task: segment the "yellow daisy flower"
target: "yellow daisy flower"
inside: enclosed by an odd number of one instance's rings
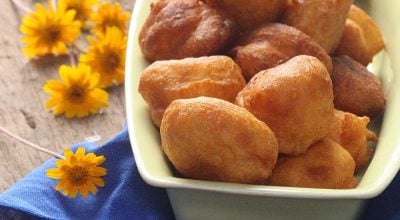
[[[62,7],[58,7],[55,12],[50,6],[48,10],[41,4],[36,4],[35,6],[36,10],[25,16],[20,27],[20,31],[24,34],[22,41],[26,44],[23,52],[28,58],[32,58],[36,56],[42,56],[50,54],[67,54],[67,49],[66,44],[71,44],[79,37],[81,24],[80,22],[74,20],[75,12],[74,10],[65,11]]]
[[[58,4],[67,10],[75,10],[76,14],[75,19],[81,21],[83,25],[87,19],[89,18],[93,8],[98,4],[98,0],[60,0]]]
[[[120,84],[124,82],[125,57],[126,49],[127,36],[121,32],[117,27],[107,28],[106,34],[99,34],[96,38],[89,36],[88,40],[90,44],[88,48],[87,53],[80,56],[80,62],[88,65],[96,72],[100,74],[99,88],[104,88],[114,84]]]
[[[74,198],[77,196],[78,192],[85,198],[88,197],[89,193],[96,194],[97,192],[97,186],[102,187],[105,185],[104,180],[101,178],[107,174],[107,168],[99,167],[105,160],[105,156],[97,156],[93,153],[85,154],[85,148],[79,147],[75,153],[75,154],[69,149],[65,150],[64,153],[65,159],[57,159],[56,164],[57,168],[51,168],[46,170],[46,174],[49,178],[56,179],[61,179],[58,183],[55,188],[56,190],[61,192],[65,195]]]
[[[89,115],[89,113],[95,114],[102,108],[108,106],[108,92],[96,87],[99,81],[99,74],[92,73],[90,67],[86,65],[81,64],[76,67],[70,67],[63,64],[59,69],[59,73],[61,80],[48,80],[43,87],[44,91],[51,95],[46,104],[46,109],[52,109],[54,115],[59,115],[65,113],[66,118],[76,117],[83,117]]]
[[[109,27],[115,26],[118,28],[123,32],[126,33],[126,24],[129,19],[130,15],[128,12],[124,12],[121,7],[119,3],[115,2],[117,3],[112,4],[108,2],[100,5],[96,13],[91,13],[91,18],[94,24],[94,29],[93,27],[92,32],[97,33],[105,33],[108,26]]]

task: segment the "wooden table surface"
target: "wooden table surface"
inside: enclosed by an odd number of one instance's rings
[[[101,136],[101,140],[96,143],[101,144],[108,140],[122,129],[125,122],[124,86],[120,86],[108,89],[110,97],[109,106],[102,114],[80,119],[67,119],[63,116],[55,117],[43,107],[49,96],[41,90],[43,85],[48,79],[58,79],[58,67],[62,64],[69,64],[67,57],[48,57],[30,62],[22,53],[23,46],[19,29],[20,22],[25,13],[19,9],[9,0],[0,0],[1,11],[0,16],[0,126],[40,146],[59,152],[72,144],[84,141],[86,137],[92,136],[97,133]],[[7,189],[24,176],[51,157],[50,155],[28,148],[0,133],[0,193]],[[135,0],[120,0],[122,7],[131,13]],[[32,9],[35,2],[47,2],[44,0],[20,0]]]

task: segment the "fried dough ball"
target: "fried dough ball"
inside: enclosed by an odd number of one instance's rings
[[[259,71],[274,67],[285,62],[291,58],[298,55],[310,55],[318,58],[326,67],[330,74],[332,70],[332,62],[330,57],[323,48],[322,48],[308,36],[295,28],[282,24],[275,23],[263,26],[255,30],[242,40],[239,46],[235,47],[231,52],[235,60],[241,68],[246,79],[249,80]]]
[[[223,8],[234,20],[239,27],[239,29],[244,31],[253,29],[263,24],[276,21],[285,9],[286,4],[286,0],[268,0],[268,3],[264,0],[213,0]]]
[[[323,0],[325,1],[317,0],[288,0],[288,5],[281,21],[286,24],[297,28],[309,36],[322,46],[329,54],[333,53],[336,49],[340,42],[348,13],[353,2],[353,0]]]
[[[372,57],[368,50],[365,39],[363,31],[358,24],[351,20],[347,18],[345,25],[343,33],[340,44],[335,52],[335,55],[346,55],[350,57],[364,65],[366,65],[372,61]]]
[[[338,57],[334,57],[333,60],[334,68],[332,76],[335,108],[346,112],[350,112],[359,116],[366,116],[373,118],[383,110],[385,102],[382,85],[377,77],[366,69],[367,68],[346,56],[342,56]]]
[[[160,0],[151,5],[151,12],[140,32],[139,39],[140,47],[145,58],[150,61],[158,60],[177,59],[188,57],[196,57],[212,55],[220,51],[227,44],[234,32],[234,27],[233,22],[224,15],[224,12],[201,1],[197,0]]]
[[[215,98],[203,97],[188,99],[182,99],[174,101],[167,109],[161,125],[161,138],[162,148],[169,159],[178,172],[186,177],[199,179],[243,183],[265,184],[271,173],[277,159],[278,149],[276,138],[273,133],[266,124],[260,121],[250,113],[244,109],[226,101]]]
[[[384,45],[382,34],[376,24],[368,14],[358,7],[354,5],[353,4],[348,14],[348,18],[358,24],[364,32],[368,47],[369,48],[371,53],[374,54],[378,53],[379,51],[383,49]]]
[[[241,73],[239,66],[230,58],[226,56],[210,56],[212,57],[188,58],[180,60],[156,61],[145,69],[141,76],[139,84],[139,91],[144,99],[149,105],[153,122],[159,127],[165,110],[173,100],[184,98],[191,98],[201,96],[206,96],[218,98],[233,102],[237,94],[245,85],[245,81]]]
[[[278,139],[279,151],[281,153],[291,155],[298,155],[304,153],[310,145],[327,135],[333,118],[333,98],[331,78],[322,63],[316,58],[304,55],[300,55],[291,59],[285,63],[273,68],[259,72],[236,97],[235,103],[247,109],[259,119],[267,124],[273,131]]]
[[[382,35],[378,27],[372,19],[361,9],[354,5],[352,5],[347,18],[344,31],[342,36],[341,41],[335,53],[337,55],[346,55],[350,57],[360,63],[366,65],[371,62],[374,55],[375,55],[384,48],[384,44]]]
[[[311,146],[305,154],[297,156],[290,156],[279,159],[278,163],[277,163],[269,182],[274,185],[284,186],[318,188],[345,189],[354,188],[357,184],[354,177],[355,167],[355,163],[352,157],[346,150],[336,143],[328,139],[322,139]]]
[[[355,161],[357,170],[365,166],[370,159],[372,155],[372,149],[368,145],[368,141],[377,141],[377,137],[376,134],[368,129],[367,126],[369,122],[369,118],[364,116],[362,117],[358,117],[351,113],[335,110],[335,114],[331,129],[330,130],[327,137],[340,145],[350,153]]]

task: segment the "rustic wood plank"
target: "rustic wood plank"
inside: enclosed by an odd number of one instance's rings
[[[67,57],[53,57],[29,62],[21,53],[23,47],[19,30],[20,22],[24,12],[15,7],[9,0],[0,1],[1,10],[0,17],[0,125],[20,136],[46,148],[56,151],[60,151],[72,144],[84,141],[85,137],[91,136],[97,133],[103,138],[97,143],[103,143],[108,140],[122,129],[125,122],[125,113],[124,90],[123,86],[109,89],[110,98],[109,107],[105,109],[103,114],[81,119],[67,119],[63,117],[55,117],[44,109],[44,104],[48,97],[42,90],[43,84],[49,79],[58,79],[58,66],[69,63]],[[21,178],[52,156],[28,148],[0,133],[0,194]],[[125,10],[132,11],[134,0],[119,0]],[[34,2],[45,2],[34,0],[21,0],[32,7]]]

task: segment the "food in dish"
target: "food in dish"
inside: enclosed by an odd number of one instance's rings
[[[332,76],[335,108],[361,116],[366,116],[373,118],[383,111],[385,101],[382,86],[377,76],[368,71],[366,67],[346,56],[341,56],[339,57],[334,57],[333,60],[334,67]]]
[[[240,92],[236,98],[235,103],[247,109],[259,119],[267,124],[273,131],[277,137],[280,153],[291,155],[298,155],[306,152],[308,147],[320,139],[327,135],[334,114],[332,84],[329,74],[324,66],[317,58],[305,55],[301,55],[293,58],[285,63],[273,68],[266,70],[260,72],[253,77],[244,89]]]
[[[335,53],[337,55],[346,55],[364,65],[366,65],[371,62],[374,55],[375,55],[384,48],[384,44],[382,35],[378,27],[375,23],[363,10],[356,6],[352,5],[347,17],[345,26],[341,41]]]
[[[166,110],[160,128],[162,148],[169,159],[179,173],[188,178],[244,183],[265,184],[272,171],[277,159],[278,153],[278,148],[275,136],[266,124],[256,118],[246,110],[229,102],[215,98],[205,97],[199,97],[197,98],[175,100]]]
[[[351,113],[335,110],[335,114],[331,129],[330,130],[327,137],[334,141],[340,145],[349,152],[355,161],[356,165],[356,170],[358,170],[366,165],[370,159],[372,155],[372,148],[368,146],[368,141],[377,141],[377,137],[376,134],[368,129],[367,126],[369,122],[369,118],[365,116],[359,117]]]
[[[237,24],[240,30],[244,31],[253,29],[263,24],[276,21],[284,10],[286,5],[286,0],[269,0],[267,4],[264,0],[211,0],[217,3],[222,8],[232,17]]]
[[[342,39],[336,54],[345,53],[361,48],[353,57],[367,63],[383,46],[382,39],[369,17],[354,5],[348,13],[352,0],[317,1],[313,0],[289,0],[288,7],[281,21],[292,26],[270,22],[278,18],[284,1],[272,0],[269,5],[259,0],[244,1],[222,0],[160,0],[152,4],[151,12],[142,29],[139,38],[140,47],[147,60],[153,63],[144,70],[140,78],[139,91],[148,104],[154,124],[160,128],[162,149],[178,173],[187,178],[254,184],[267,184],[300,187],[335,188],[352,188],[356,186],[354,172],[366,166],[373,152],[367,141],[377,141],[377,136],[367,128],[369,118],[378,115],[384,107],[383,91],[378,78],[367,71],[365,67],[348,57],[342,56],[335,57],[333,61],[330,56]],[[227,52],[233,59],[226,56],[208,56]],[[334,110],[334,106],[345,111]],[[246,86],[245,78],[250,81]]]
[[[366,65],[372,60],[372,56],[368,51],[363,31],[358,24],[351,20],[347,18],[345,25],[343,33],[340,44],[335,52],[336,55],[346,55],[364,65]]]
[[[339,189],[343,189],[354,188],[356,185],[356,181],[354,177],[355,167],[355,163],[351,155],[342,147],[336,143],[328,139],[322,139],[310,147],[305,154],[297,156],[289,156],[279,159],[279,160],[274,169],[270,181],[272,185],[288,186],[295,187],[326,188]]]
[[[336,49],[340,42],[348,12],[354,0],[330,0],[326,1],[316,0],[289,0],[287,8],[281,21],[286,24],[297,28],[309,36],[322,46],[329,54],[333,53]]]
[[[304,33],[292,27],[286,25],[275,23],[265,25],[253,31],[240,42],[231,52],[234,59],[242,69],[242,71],[246,79],[249,80],[259,71],[274,67],[285,62],[291,58],[298,55],[310,55],[318,58],[325,66],[329,73],[332,71],[332,62],[330,56],[325,52],[326,51]]]
[[[157,61],[148,66],[143,72],[140,78],[139,87],[139,91],[144,99],[149,105],[153,122],[158,126],[160,126],[164,111],[173,100],[185,98],[190,98],[202,96],[206,96],[218,98],[233,102],[237,94],[245,85],[245,81],[241,73],[239,66],[230,58],[226,56],[209,56],[211,57],[189,58],[178,60]]]
[[[234,33],[234,24],[225,14],[222,10],[197,0],[160,0],[152,4],[150,14],[140,32],[139,39],[139,44],[145,58],[150,61],[173,59],[178,59],[188,57],[195,57],[206,56],[215,54],[225,47]]]

